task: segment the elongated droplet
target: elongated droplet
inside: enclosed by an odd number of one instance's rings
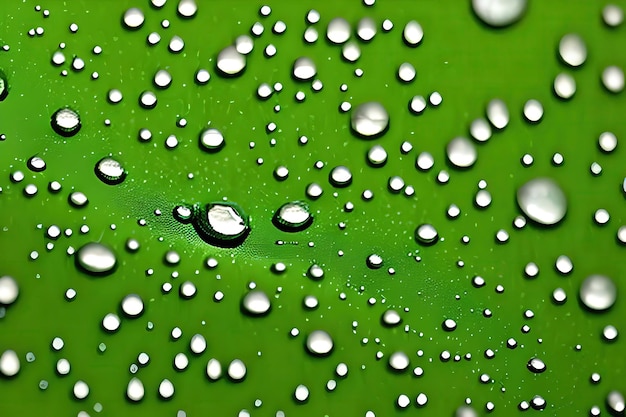
[[[110,274],[115,268],[117,263],[117,259],[113,250],[103,244],[95,242],[91,242],[84,245],[76,252],[75,257],[77,265],[84,271],[97,275],[103,275]]]

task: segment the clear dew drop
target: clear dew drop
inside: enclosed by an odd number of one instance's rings
[[[377,30],[376,22],[372,18],[368,17],[363,17],[365,18],[360,19],[357,25],[356,33],[358,38],[365,42],[368,42],[372,40],[376,34]]]
[[[141,380],[137,378],[132,378],[129,382],[127,386],[126,395],[129,400],[136,402],[140,401],[143,399],[145,392],[144,386]]]
[[[295,201],[293,202],[285,203],[275,213],[272,220],[274,225],[281,230],[288,232],[295,232],[307,229],[313,222],[313,216],[307,203],[300,201]]]
[[[337,166],[332,169],[329,174],[329,182],[335,187],[346,187],[351,184],[352,180],[352,174],[348,167],[342,166]]]
[[[90,390],[89,386],[88,385],[85,381],[79,380],[74,384],[73,389],[73,394],[76,399],[81,400],[85,399],[89,394]]]
[[[112,333],[117,331],[121,325],[121,321],[118,315],[114,313],[110,313],[106,314],[102,321],[102,325],[103,329],[107,331]]]
[[[233,203],[225,202],[211,203],[202,208],[198,207],[195,214],[192,222],[200,237],[210,244],[223,247],[235,247],[242,244],[250,231],[249,222],[249,218],[240,207]]]
[[[579,292],[580,299],[584,306],[593,311],[603,311],[612,307],[616,300],[617,296],[617,288],[613,280],[607,276],[595,274],[586,278],[581,284]]]
[[[565,194],[559,185],[553,180],[549,178],[540,177],[531,180],[522,185],[517,192],[517,203],[524,214],[536,222],[545,225],[554,225],[561,221],[564,217],[567,211],[567,200]]]
[[[81,127],[81,119],[77,112],[67,106],[54,112],[51,117],[51,126],[56,133],[65,137],[71,137],[78,133]]]
[[[198,7],[195,0],[180,0],[177,7],[177,11],[180,16],[185,18],[189,18],[193,17],[197,13]]]
[[[301,81],[305,81],[310,80],[315,77],[317,73],[316,66],[312,59],[307,57],[300,57],[294,62],[293,69],[293,77],[297,80]]]
[[[19,287],[17,281],[11,276],[7,276],[0,277],[0,304],[5,305],[9,305],[15,302],[19,295]]]
[[[219,52],[216,62],[216,66],[220,73],[225,76],[236,76],[241,74],[246,67],[246,56],[238,52],[235,46],[228,46]]]
[[[154,76],[153,81],[154,85],[159,88],[164,89],[165,89],[170,86],[172,81],[172,77],[170,73],[166,70],[164,69],[160,69],[162,70],[158,70]]]
[[[321,186],[317,183],[311,183],[307,185],[306,190],[305,192],[307,197],[314,200],[318,198],[323,194],[323,190]]]
[[[541,373],[545,371],[546,370],[546,366],[544,362],[540,359],[535,357],[531,358],[527,364],[527,367],[531,372],[536,373]]]
[[[20,370],[20,360],[17,354],[14,350],[9,349],[4,351],[0,357],[0,373],[7,377],[12,377],[18,374]]]
[[[100,243],[94,242],[90,242],[79,248],[75,255],[76,263],[83,271],[97,275],[103,275],[110,274],[115,268],[117,264],[117,257],[111,248]]]
[[[490,139],[492,135],[491,127],[487,120],[483,118],[478,118],[473,120],[470,126],[469,130],[470,134],[475,140],[480,142],[484,142]]]
[[[399,325],[402,321],[402,319],[398,311],[394,309],[388,309],[383,313],[382,317],[382,321],[385,326],[395,326]]]
[[[120,162],[115,159],[111,157],[106,157],[99,160],[96,164],[94,170],[97,177],[103,182],[109,185],[116,185],[122,183],[126,177],[126,172]]]
[[[563,36],[559,43],[558,49],[561,60],[566,64],[572,67],[579,67],[585,63],[587,56],[587,50],[584,40],[577,34],[571,33]]]
[[[472,8],[477,17],[483,22],[492,27],[502,27],[510,25],[521,19],[525,12],[527,7],[527,0],[472,0]]]
[[[397,75],[400,80],[405,83],[408,83],[414,80],[416,76],[416,70],[414,66],[408,62],[404,62],[399,66]]]
[[[56,371],[59,376],[64,376],[69,374],[71,370],[71,366],[70,362],[66,359],[64,358],[60,358],[56,363]]]
[[[554,93],[560,98],[564,100],[568,100],[572,98],[576,92],[576,82],[574,78],[570,74],[564,73],[559,73],[555,78],[553,85]]]
[[[361,104],[352,110],[351,117],[351,127],[357,134],[365,138],[375,137],[383,133],[389,127],[389,115],[387,111],[381,103],[372,101]]]
[[[203,130],[200,134],[199,141],[202,149],[209,152],[215,152],[221,150],[225,144],[225,140],[223,135],[218,129],[212,128],[208,128]]]
[[[241,305],[244,312],[250,315],[255,316],[259,316],[266,315],[270,311],[271,307],[271,303],[269,298],[265,292],[259,289],[255,289],[250,291],[243,297]]]
[[[424,35],[423,29],[421,25],[415,20],[410,20],[405,26],[403,30],[403,39],[406,45],[413,47],[418,46],[422,42]]]
[[[449,142],[446,148],[446,153],[449,161],[455,166],[459,168],[469,168],[477,161],[477,150],[475,145],[468,139],[464,137],[456,137]]]
[[[616,148],[618,144],[618,140],[615,134],[611,132],[604,132],[599,135],[598,141],[598,145],[601,150],[606,153],[613,152]]]
[[[121,302],[121,308],[124,314],[129,317],[134,318],[139,316],[143,313],[144,309],[144,303],[142,299],[139,295],[135,294],[130,294],[125,296]]]
[[[393,353],[389,356],[388,363],[390,368],[396,371],[404,371],[409,367],[410,363],[409,357],[406,353],[399,351]]]
[[[488,104],[486,108],[486,114],[487,118],[493,127],[499,130],[503,129],[508,125],[510,118],[509,110],[505,103],[500,99],[492,99]]]
[[[230,379],[234,381],[240,381],[244,379],[246,375],[247,371],[246,366],[243,361],[239,359],[235,359],[229,364],[227,372]]]
[[[601,78],[605,89],[611,93],[617,94],[623,91],[625,82],[624,73],[622,69],[617,66],[613,65],[605,68],[602,73]]]
[[[439,236],[437,230],[433,225],[429,224],[423,224],[418,226],[415,232],[415,238],[417,242],[423,245],[430,245],[436,243]]]
[[[466,406],[461,406],[456,409],[455,412],[454,417],[477,417],[479,416],[477,411],[473,408],[469,406],[465,405]]]
[[[208,360],[206,368],[206,372],[207,376],[209,379],[214,381],[219,379],[222,375],[222,368],[221,364],[217,359],[213,358],[212,358]]]
[[[328,24],[326,34],[327,38],[331,43],[336,44],[342,44],[348,41],[351,34],[351,30],[349,22],[345,19],[340,17],[336,17],[331,20]]]
[[[126,28],[131,29],[137,29],[141,27],[145,21],[145,17],[143,11],[138,8],[134,7],[127,9],[123,16],[123,22]]]
[[[306,347],[309,353],[319,356],[324,356],[330,354],[334,346],[333,341],[331,337],[326,331],[320,330],[315,330],[308,335],[306,342]]]
[[[344,44],[342,48],[342,55],[345,60],[349,62],[356,62],[361,56],[361,51],[359,45],[353,41],[349,41]]]
[[[247,35],[241,35],[236,38],[235,43],[235,48],[240,54],[247,55],[253,51],[254,47],[254,42],[253,38]]]
[[[556,270],[560,273],[564,275],[567,275],[571,273],[573,269],[573,263],[569,257],[565,255],[561,255],[556,259],[555,266]]]
[[[530,99],[525,103],[523,111],[524,116],[526,120],[532,123],[538,123],[542,119],[544,111],[543,106],[539,101],[534,99]]]
[[[298,402],[303,403],[307,401],[309,397],[309,390],[307,386],[301,384],[296,387],[296,388],[294,392],[294,397]]]
[[[615,4],[607,4],[602,10],[602,17],[604,22],[607,26],[611,28],[615,28],[619,26],[623,23],[624,19],[624,13],[623,9],[619,6]]]
[[[174,395],[175,389],[173,384],[170,380],[166,379],[164,379],[160,382],[159,386],[158,391],[160,397],[164,399],[169,399]]]
[[[369,165],[375,167],[379,167],[385,165],[386,161],[387,161],[388,155],[385,149],[380,145],[375,145],[369,149],[367,153],[367,161]]]
[[[420,95],[417,95],[413,97],[409,103],[409,108],[412,113],[418,115],[422,113],[426,108],[426,101],[424,97]]]
[[[615,340],[618,336],[618,331],[616,327],[612,325],[608,325],[603,328],[602,334],[604,339],[605,340],[611,342]]]
[[[434,165],[434,159],[433,155],[428,152],[424,151],[419,154],[416,159],[416,167],[422,171],[427,171],[431,169]]]

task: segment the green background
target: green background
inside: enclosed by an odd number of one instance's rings
[[[270,17],[259,16],[260,3],[247,1],[201,1],[195,18],[179,19],[174,0],[158,11],[143,1],[71,1],[26,2],[4,1],[0,27],[0,44],[11,48],[0,52],[0,68],[8,77],[10,93],[0,105],[0,170],[0,274],[17,278],[21,296],[0,321],[0,350],[15,349],[23,364],[17,378],[0,380],[0,415],[75,415],[82,409],[93,415],[189,415],[236,415],[244,407],[254,415],[345,416],[412,414],[449,415],[468,398],[482,415],[489,400],[495,404],[494,415],[516,415],[518,402],[542,395],[550,415],[586,415],[592,405],[603,405],[609,390],[626,390],[623,336],[610,345],[601,339],[602,328],[609,323],[623,331],[626,307],[620,294],[611,311],[593,314],[583,310],[577,296],[581,281],[593,272],[612,276],[621,292],[624,278],[624,247],[616,243],[616,230],[626,222],[621,184],[626,174],[624,145],[607,155],[599,151],[596,138],[603,130],[626,136],[624,93],[610,95],[601,87],[600,73],[608,64],[626,68],[624,26],[609,30],[601,21],[602,1],[532,1],[523,19],[509,28],[494,30],[482,25],[472,13],[469,1],[379,1],[367,8],[358,1],[273,2]],[[224,199],[237,202],[251,217],[252,233],[240,248],[223,250],[208,245],[170,215],[176,203],[206,203]],[[549,175],[561,185],[569,199],[568,215],[557,227],[513,229],[516,189],[528,179]],[[453,136],[468,135],[469,122],[484,115],[485,104],[495,96],[506,101],[512,117],[508,127],[478,147],[479,161],[468,171],[447,166],[444,146]],[[341,48],[324,40],[326,23],[339,15],[354,25],[365,15],[376,19],[379,32],[369,44],[359,43],[363,56],[354,65],[341,59]],[[377,100],[391,113],[390,129],[374,141],[358,139],[349,131],[350,114],[337,111],[342,100],[357,104]],[[325,193],[310,205],[316,217],[312,227],[296,234],[281,232],[270,223],[275,210],[286,201],[305,199],[305,186],[311,182],[321,183]],[[215,71],[215,56],[259,20],[265,25],[241,77],[224,80]],[[66,249],[93,241],[105,242],[117,252],[119,267],[111,277],[93,278],[77,270]],[[100,320],[129,293],[141,294],[147,310],[139,320],[123,319],[120,331],[110,336],[100,329]],[[581,69],[571,70],[559,62],[556,49],[561,35],[578,32],[588,45],[589,57]],[[225,365],[240,357],[249,369],[245,382],[209,381],[203,372],[211,356]],[[251,281],[273,298],[269,316],[255,319],[241,314],[239,303]],[[50,114],[67,104],[79,112],[83,126],[78,136],[63,139],[50,129]],[[124,184],[111,187],[99,181],[93,173],[94,163],[108,154],[120,159],[129,174]],[[321,93],[291,79],[292,61],[303,55],[313,58],[324,87]],[[147,389],[140,405],[125,400],[130,365],[143,350],[152,362],[137,373]],[[321,328],[331,333],[336,348],[328,358],[311,357],[304,348],[306,333]],[[222,130],[227,144],[218,154],[203,153],[198,146],[198,132],[208,125]],[[566,103],[554,97],[551,83],[561,70],[575,76],[576,96]],[[412,96],[440,91],[444,103],[415,117],[406,108]],[[415,227],[426,221],[435,225],[444,241],[422,248],[414,240]],[[422,45],[410,49],[402,43],[402,28],[412,18],[420,22],[425,33]],[[349,188],[335,189],[327,182],[331,167],[346,164],[355,176]],[[141,30],[127,31],[119,24],[124,10],[141,6],[147,18]],[[310,46],[301,39],[310,7],[320,11],[319,40]],[[523,121],[522,105],[532,97],[544,104],[544,119],[535,126]],[[384,146],[390,158],[383,168],[368,167],[364,154],[376,142]],[[389,371],[386,358],[399,349],[410,355],[411,369],[399,374]],[[473,201],[480,179],[486,180],[494,201],[485,211],[474,208]],[[413,197],[387,192],[387,179],[397,174],[416,189]],[[390,306],[402,310],[402,327],[381,327],[380,315]],[[157,92],[150,81],[158,69],[166,69],[174,76],[171,88]],[[394,75],[405,60],[417,67],[416,81],[402,85]],[[426,174],[415,169],[415,156],[423,150],[435,155],[435,168]],[[284,89],[263,102],[255,96],[261,82],[282,82]],[[564,253],[574,261],[574,272],[566,278],[554,271],[554,260]],[[156,388],[163,377],[172,380],[177,391],[172,401],[160,401]],[[48,251],[45,231],[50,224],[74,231],[71,237],[61,236]],[[207,337],[208,351],[196,357],[189,352],[189,339],[197,332]],[[140,109],[137,98],[143,90],[155,90],[159,101],[155,110]],[[90,201],[86,209],[71,208],[66,198],[73,189],[85,192]],[[177,297],[178,285],[189,278],[199,291],[191,301]],[[92,388],[85,401],[73,400],[72,385],[81,378]],[[176,373],[171,362],[178,351],[190,354],[189,369]],[[24,162],[37,154],[48,163],[43,173],[29,172]],[[304,276],[312,262],[324,266],[325,278],[317,283]],[[292,395],[298,384],[307,384],[311,393],[307,404],[297,404]],[[535,375],[525,368],[533,355],[545,360],[547,372]],[[55,362],[63,356],[71,362],[72,372],[63,378],[54,374]],[[182,54],[170,54],[166,44],[174,34],[186,41]],[[592,221],[597,208],[608,209],[612,220],[601,228]],[[386,262],[381,270],[368,270],[364,259],[375,252]],[[208,68],[212,78],[205,87],[193,83],[197,68]],[[66,64],[54,68],[49,59],[63,41]],[[551,292],[561,286],[569,296],[564,306],[551,303]],[[162,256],[172,248],[183,258],[178,266],[166,266]],[[541,268],[537,279],[524,278],[523,267],[532,260]],[[278,164],[289,167],[289,179],[278,183],[271,174]],[[317,296],[321,306],[312,312],[301,307],[304,295]],[[105,96],[112,87],[124,93],[121,104],[109,105]],[[441,351],[472,356],[471,360],[441,362]],[[402,392],[413,400],[409,410],[396,410],[395,401]],[[74,54],[86,60],[86,69],[76,73],[69,68]],[[124,250],[125,240],[134,236],[142,245],[136,254]],[[444,318],[455,318],[459,327],[449,334],[440,329]],[[458,219],[448,220],[445,210],[453,202],[463,210]],[[494,235],[499,228],[510,232],[510,242],[496,245]],[[136,134],[144,126],[153,132],[152,142],[140,143]],[[154,30],[163,36],[159,45],[148,47],[145,37]],[[339,379],[333,371],[340,361],[349,365],[348,377]],[[425,409],[416,412],[415,398],[422,391],[429,396]],[[177,149],[165,149],[164,140],[173,133],[181,141]],[[435,179],[441,168],[450,171],[450,182],[442,186]],[[270,32],[276,19],[288,24],[283,36]],[[285,262],[287,271],[279,276],[269,271],[273,262]],[[534,155],[535,164],[525,169],[519,161],[524,152]],[[602,176],[592,177],[588,168],[595,160],[603,166]],[[55,335],[66,341],[61,353],[49,348]],[[8,177],[18,169],[27,175],[22,183],[12,183]],[[476,289],[470,283],[474,275],[484,276],[487,286]],[[262,51],[269,42],[277,47],[276,57],[266,58]],[[32,182],[40,191],[27,199],[22,188]],[[64,185],[57,195],[46,190],[49,180]],[[396,26],[387,34],[379,26],[386,17]],[[550,163],[555,151],[565,156],[562,167]],[[407,139],[415,149],[403,156],[399,145]],[[179,342],[169,339],[175,325],[184,331]],[[44,27],[44,36],[28,37],[29,28]],[[219,260],[213,271],[204,266],[208,255]],[[327,379],[339,380],[335,392],[325,391]],[[79,292],[71,303],[63,297],[69,287]],[[599,385],[588,382],[592,371],[603,375]],[[371,202],[360,199],[365,188],[375,192]],[[164,281],[175,285],[170,295],[160,292]],[[48,18],[33,9],[37,3],[51,12]],[[519,341],[516,350],[505,347],[510,336]],[[211,298],[218,289],[226,295],[220,304]],[[348,200],[356,205],[352,214],[341,210]],[[293,98],[300,89],[308,96],[302,104]],[[480,374],[488,373],[494,382],[481,385]],[[420,379],[410,372],[417,365],[425,370]],[[272,121],[279,127],[272,135],[264,129]],[[484,350],[496,350],[495,359],[485,360]],[[47,391],[37,388],[41,378],[50,382]],[[533,320],[522,317],[527,308],[536,312]],[[24,361],[27,351],[37,355],[34,363]],[[310,138],[304,147],[297,142],[301,134]],[[183,129],[175,126],[180,117],[189,122]],[[80,27],[75,35],[67,29],[72,22]],[[104,49],[100,56],[91,53],[96,44]],[[301,330],[298,337],[288,335],[293,326]],[[97,351],[101,341],[108,345],[105,354]],[[472,239],[467,246],[459,242],[464,234]],[[78,231],[83,223],[91,228],[85,235]],[[492,309],[493,318],[483,317],[484,308]],[[326,164],[320,171],[313,166],[318,159]],[[532,328],[527,335],[519,330],[525,323]]]

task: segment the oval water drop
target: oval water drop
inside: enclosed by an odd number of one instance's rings
[[[525,215],[539,224],[548,225],[553,225],[558,223],[564,218],[567,211],[567,200],[565,194],[559,185],[553,179],[540,177],[531,180],[522,185],[517,192],[517,201],[518,205]]]
[[[76,265],[86,272],[97,275],[106,275],[113,272],[117,264],[117,257],[111,248],[100,243],[92,242],[84,245],[75,253]]]
[[[295,232],[307,229],[313,222],[313,216],[307,203],[300,201],[295,201],[284,204],[277,210],[272,219],[274,225],[281,230],[288,232]]]
[[[588,277],[581,284],[579,292],[580,299],[584,306],[593,311],[603,311],[612,307],[616,300],[617,296],[617,288],[613,280],[607,276],[595,274]]]
[[[232,77],[240,75],[246,67],[246,56],[238,52],[235,46],[228,46],[221,50],[216,59],[216,67],[223,76]]]
[[[373,101],[361,104],[352,110],[351,117],[351,126],[354,132],[365,138],[372,138],[380,135],[389,127],[389,114],[382,104],[378,102]]]

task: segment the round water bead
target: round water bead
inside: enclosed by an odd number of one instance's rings
[[[426,101],[424,97],[420,95],[417,95],[413,97],[409,103],[409,108],[412,113],[417,115],[422,113],[425,110],[426,106]]]
[[[587,50],[584,40],[577,34],[571,33],[563,36],[560,41],[558,49],[561,60],[566,64],[572,67],[579,67],[585,63],[587,56]]]
[[[609,153],[615,150],[617,146],[618,142],[617,138],[615,134],[611,132],[604,132],[599,135],[598,142],[600,149],[604,152]]]
[[[57,361],[56,366],[56,371],[58,375],[63,376],[67,375],[69,374],[71,370],[71,366],[70,362],[66,359],[62,358]]]
[[[103,318],[102,322],[102,326],[106,331],[110,332],[114,332],[118,330],[120,326],[121,322],[119,317],[117,314],[113,313],[109,313]]]
[[[402,319],[400,315],[397,310],[391,309],[389,309],[384,312],[382,316],[382,323],[386,326],[394,326],[399,325],[402,321]]]
[[[173,363],[174,368],[178,371],[182,371],[186,369],[187,368],[189,364],[189,360],[187,356],[183,353],[179,353],[175,355]]]
[[[316,66],[312,59],[307,57],[300,57],[294,62],[293,69],[293,76],[296,80],[301,81],[307,81],[313,79],[317,73]]]
[[[379,167],[384,166],[387,160],[388,155],[385,149],[380,145],[375,145],[371,147],[367,153],[367,161],[370,166],[375,167]]]
[[[46,164],[44,160],[40,157],[36,156],[32,156],[34,157],[29,158],[27,162],[27,166],[31,171],[36,172],[41,172],[45,170],[46,168]]]
[[[406,83],[408,83],[414,80],[416,75],[416,71],[414,66],[408,62],[404,62],[399,67],[397,75],[400,80]]]
[[[620,67],[616,66],[607,66],[603,71],[601,76],[602,82],[604,86],[609,92],[614,93],[620,93],[624,88],[625,81],[624,76],[624,72]]]
[[[573,264],[571,260],[568,256],[564,255],[560,255],[556,260],[555,265],[556,270],[560,273],[564,275],[570,274],[573,269]]]
[[[389,127],[389,114],[382,104],[378,102],[373,101],[361,104],[352,110],[351,117],[351,126],[354,132],[365,138],[373,138],[382,134]]]
[[[483,22],[490,26],[497,27],[502,27],[510,25],[519,20],[525,12],[527,7],[527,0],[472,0],[472,8],[476,16]]]
[[[388,361],[388,364],[390,368],[396,371],[404,371],[409,367],[410,363],[409,357],[406,353],[399,351],[390,354]]]
[[[123,16],[123,22],[126,28],[131,29],[137,29],[141,27],[145,21],[145,17],[143,11],[138,8],[134,7],[127,9]]]
[[[618,336],[618,331],[616,327],[612,325],[608,325],[603,328],[603,338],[607,341],[614,341]]]
[[[446,152],[449,162],[459,168],[469,168],[477,161],[477,151],[475,145],[468,139],[464,137],[456,137],[449,142],[446,148]]]
[[[347,167],[343,166],[337,166],[332,169],[329,174],[329,181],[333,186],[338,187],[346,187],[351,184],[352,180],[352,175],[350,171]]]
[[[363,17],[365,18],[360,19],[357,25],[356,33],[358,38],[365,42],[371,41],[376,34],[377,29],[376,22],[372,18],[368,17]]]
[[[237,51],[241,54],[246,55],[252,52],[254,45],[254,40],[248,35],[241,35],[236,38],[235,43],[235,47]]]
[[[235,359],[229,364],[227,372],[229,377],[234,381],[240,381],[244,379],[246,375],[247,370],[244,362],[239,359]]]
[[[544,110],[542,105],[539,101],[534,99],[530,99],[525,103],[523,113],[526,120],[532,123],[538,123],[542,119]]]
[[[415,20],[410,20],[405,26],[403,30],[403,39],[406,45],[413,47],[417,46],[422,42],[424,34],[422,26]]]
[[[535,357],[531,358],[527,364],[527,367],[531,372],[536,373],[541,373],[545,371],[546,370],[546,366],[544,362],[540,359]]]
[[[0,357],[0,373],[6,377],[12,377],[18,374],[20,370],[20,362],[19,358],[17,354],[14,350],[9,349],[4,351]]]
[[[213,358],[211,358],[207,363],[206,369],[206,373],[208,378],[214,381],[219,379],[222,375],[222,368],[221,364],[217,359]]]
[[[199,142],[202,149],[209,152],[216,152],[222,149],[225,145],[225,141],[222,133],[218,129],[212,128],[208,128],[201,131],[199,138]]]
[[[71,137],[78,133],[81,127],[81,122],[80,117],[76,111],[68,107],[64,107],[54,112],[51,117],[51,126],[56,133],[65,137]]]
[[[128,399],[134,402],[137,402],[142,400],[144,396],[145,392],[144,386],[141,380],[135,377],[129,381],[127,386],[126,395]]]
[[[616,390],[613,390],[607,395],[606,402],[607,405],[612,414],[617,415],[622,415],[626,409],[626,402],[622,393]]]
[[[313,222],[313,216],[307,203],[300,201],[295,201],[293,202],[285,203],[277,210],[272,219],[274,225],[281,230],[288,232],[295,232],[307,229]]]
[[[603,311],[612,307],[616,300],[617,296],[617,288],[613,280],[607,276],[595,274],[588,277],[581,284],[579,293],[580,299],[584,306],[591,310],[598,311]]]
[[[559,185],[551,178],[540,178],[530,180],[521,186],[517,192],[517,203],[526,216],[538,223],[545,225],[553,225],[561,221],[564,217],[567,211],[567,200],[563,191]]]
[[[169,399],[173,396],[175,391],[173,383],[169,380],[168,379],[164,379],[160,382],[159,386],[158,391],[160,397],[164,399]]]
[[[342,44],[348,41],[349,37],[350,39],[351,30],[349,22],[345,19],[340,17],[336,17],[329,21],[326,34],[327,38],[331,43],[338,44]]]
[[[120,162],[113,158],[109,157],[104,157],[97,162],[95,166],[94,171],[97,177],[103,182],[109,185],[116,185],[122,183],[126,177],[126,172]]]
[[[422,224],[416,228],[415,234],[415,238],[417,242],[423,245],[431,245],[436,243],[438,239],[438,233],[436,229],[433,225],[429,224]]]
[[[111,248],[100,243],[94,242],[90,242],[79,248],[75,255],[75,258],[77,266],[84,271],[96,275],[106,275],[112,273],[116,267],[117,263],[117,257]]]
[[[576,91],[576,83],[574,78],[569,74],[563,73],[559,73],[555,78],[553,86],[555,94],[560,98],[564,100],[567,100],[573,97]]]
[[[261,290],[257,289],[253,289],[246,294],[243,298],[241,303],[241,307],[244,313],[254,316],[260,316],[268,314],[271,308],[271,303],[269,298],[265,292]]]
[[[85,399],[89,394],[90,389],[87,383],[81,380],[79,380],[74,384],[73,389],[73,393],[75,398],[79,400]]]
[[[615,4],[607,4],[602,10],[602,17],[604,22],[608,27],[613,28],[620,26],[624,20],[624,14],[623,9],[619,6]]]
[[[294,394],[294,397],[298,402],[303,403],[307,401],[308,401],[309,395],[309,388],[304,385],[301,384],[296,387]]]
[[[246,66],[246,56],[238,52],[235,46],[228,46],[221,50],[218,55],[216,61],[216,67],[223,76],[232,77],[241,75]]]
[[[125,296],[121,302],[121,307],[124,314],[129,317],[134,318],[139,316],[143,313],[144,309],[144,305],[143,301],[139,295],[135,294],[130,294]]]
[[[325,356],[329,354],[332,350],[334,346],[333,341],[331,337],[326,331],[322,330],[315,330],[308,335],[306,342],[306,347],[309,352],[314,355],[321,356]]]
[[[236,247],[243,243],[250,231],[249,222],[249,217],[244,213],[240,207],[233,203],[227,202],[210,203],[203,207],[196,207],[193,219],[193,224],[200,237],[210,244],[223,247]]]
[[[344,44],[342,48],[342,55],[345,60],[349,62],[355,62],[359,59],[361,55],[361,51],[359,45],[353,41],[349,41]]]
[[[431,169],[434,165],[434,157],[428,152],[424,151],[419,154],[416,159],[416,167],[422,171],[427,171]]]
[[[0,277],[0,304],[9,305],[15,302],[19,295],[19,287],[17,281],[11,276],[6,276]]]

